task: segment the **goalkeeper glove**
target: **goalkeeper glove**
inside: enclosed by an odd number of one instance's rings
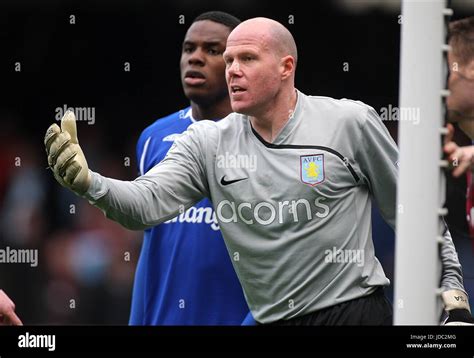
[[[448,315],[447,320],[443,323],[446,325],[474,325],[474,320],[471,314],[467,296],[465,293],[459,290],[453,290],[455,289],[446,291],[441,294],[445,309]]]
[[[86,160],[82,150],[78,143],[75,114],[71,111],[67,111],[61,121],[61,130],[57,124],[52,124],[46,132],[44,140],[49,166],[52,170],[55,178],[61,185],[72,190],[78,194],[82,194],[86,192],[90,185],[91,179]]]

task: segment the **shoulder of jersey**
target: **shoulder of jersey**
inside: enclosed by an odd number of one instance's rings
[[[327,111],[329,118],[334,119],[353,121],[360,121],[366,115],[367,111],[373,108],[361,101],[357,100],[345,99],[347,98],[338,99],[322,96],[307,96],[308,101],[307,102],[310,111],[314,110],[317,111]]]
[[[205,139],[207,143],[217,142],[219,137],[223,135],[228,130],[232,131],[236,131],[236,126],[239,127],[239,122],[242,122],[241,115],[236,113],[232,113],[218,121],[208,120],[201,120],[196,122],[189,126],[187,132],[192,135],[202,139],[206,138]]]
[[[330,97],[324,96],[307,96],[308,102],[312,105],[322,106],[327,107],[333,109],[343,109],[356,111],[365,110],[370,106],[361,101],[344,98],[338,99]]]
[[[217,122],[216,123],[216,127],[220,130],[224,130],[231,127],[237,127],[241,125],[246,119],[246,116],[238,113],[232,112],[221,120]]]
[[[221,131],[221,130],[237,124],[242,121],[243,116],[237,113],[231,113],[222,119],[217,121],[209,120],[199,120],[192,124],[189,128],[196,131]]]
[[[141,137],[145,139],[152,136],[157,139],[161,139],[164,141],[172,141],[184,131],[185,131],[192,122],[191,118],[186,115],[190,107],[184,109],[161,118],[157,120],[147,127],[142,131]]]

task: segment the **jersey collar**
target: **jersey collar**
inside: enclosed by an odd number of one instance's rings
[[[276,145],[283,144],[292,131],[296,128],[297,124],[301,121],[302,115],[304,108],[304,94],[298,90],[296,90],[297,96],[297,102],[293,114],[283,127],[280,132],[271,144]],[[246,115],[246,125],[249,131],[251,131],[259,140],[263,140],[252,127],[250,120]]]

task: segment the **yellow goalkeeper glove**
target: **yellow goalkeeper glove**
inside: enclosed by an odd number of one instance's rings
[[[86,159],[78,142],[75,116],[73,112],[67,111],[61,120],[61,128],[56,124],[52,124],[46,132],[44,140],[49,166],[52,170],[55,177],[58,182],[65,187],[70,189],[78,194],[82,194],[86,192],[90,185],[91,179]]]

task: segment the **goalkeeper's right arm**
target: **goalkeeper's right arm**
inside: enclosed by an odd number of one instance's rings
[[[199,123],[199,127],[204,128],[198,131],[192,125],[175,143],[164,160],[144,175],[131,182],[117,180],[104,177],[89,170],[83,151],[78,144],[75,117],[72,112],[67,112],[61,122],[61,131],[55,123],[46,132],[45,143],[49,166],[52,170],[57,181],[77,194],[89,200],[91,204],[101,209],[111,219],[130,229],[139,230],[156,225],[172,218],[189,208],[208,194],[205,172],[205,160],[201,143],[208,125]]]

